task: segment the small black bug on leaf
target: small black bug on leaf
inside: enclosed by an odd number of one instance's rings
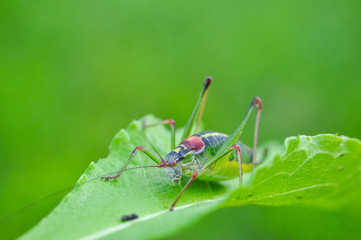
[[[136,219],[138,218],[138,215],[134,214],[130,214],[128,215],[123,215],[121,219],[122,223],[123,222]]]

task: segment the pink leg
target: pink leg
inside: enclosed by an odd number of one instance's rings
[[[102,177],[101,179],[109,180],[113,180],[118,178],[126,169],[130,162],[134,157],[138,151],[144,152],[145,154],[159,165],[153,167],[163,167],[165,165],[160,163],[162,162],[160,161],[155,157],[147,150],[142,146],[137,146],[132,152],[129,158],[123,166],[118,172],[115,176],[110,176]],[[150,167],[148,166],[141,166],[144,167]],[[150,166],[152,167],[154,166]]]
[[[175,147],[175,129],[176,123],[175,121],[171,119],[165,120],[155,123],[151,124],[147,124],[146,120],[144,118],[143,123],[145,128],[154,126],[166,124],[170,124],[171,128],[171,149],[172,151]]]
[[[242,157],[240,147],[235,144],[230,147],[233,148],[236,150],[236,154],[238,159],[239,167],[239,175],[240,185],[242,185],[242,178],[243,174],[242,169]]]
[[[197,176],[199,174],[195,172],[193,172],[193,174],[191,178],[186,185],[182,190],[181,192],[171,206],[171,209],[170,207],[169,211],[173,211],[176,204],[179,199],[185,191],[191,184]]]
[[[255,168],[257,160],[257,146],[258,140],[259,128],[259,124],[261,115],[262,101],[260,98],[256,97],[257,111],[256,121],[255,125],[254,142],[253,150],[252,165],[252,173]]]

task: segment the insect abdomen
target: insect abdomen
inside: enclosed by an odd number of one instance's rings
[[[191,151],[195,151],[198,158],[204,163],[211,159],[218,151],[221,147],[223,143],[227,140],[229,136],[223,133],[212,131],[206,131],[195,134],[184,140],[171,152],[166,156],[165,160],[171,162],[174,160],[180,161],[184,155]],[[245,162],[249,162],[251,160],[252,152],[247,146],[240,142],[236,144],[241,148],[242,152],[242,157],[244,157]],[[235,160],[233,153],[229,158],[229,162]]]
[[[211,131],[204,131],[206,132],[201,132],[194,135],[193,136],[199,137],[204,142],[205,146],[204,152],[205,151],[212,156],[214,156],[221,146],[227,139],[229,136],[225,134],[217,132]]]
[[[205,143],[205,147],[204,151],[203,156],[210,155],[211,157],[215,156],[217,152],[225,141],[227,140],[229,136],[225,134],[217,132],[211,131],[207,131],[205,132],[201,132],[197,134],[193,135],[203,139],[201,140]],[[237,144],[241,149],[243,163],[247,163],[251,162],[252,158],[252,153],[251,149],[244,144],[238,140]],[[234,159],[234,154],[232,154],[229,159],[229,161],[233,161],[237,159],[235,157]]]

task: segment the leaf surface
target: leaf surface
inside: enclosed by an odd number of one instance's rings
[[[249,204],[270,205],[292,205],[297,204],[331,208],[340,206],[346,204],[354,199],[359,194],[361,177],[361,150],[360,141],[342,136],[324,134],[312,137],[306,136],[291,137],[286,140],[285,145],[284,152],[276,156],[273,160],[271,167],[267,167],[259,168],[250,186],[236,190],[224,203],[227,206],[232,206]]]

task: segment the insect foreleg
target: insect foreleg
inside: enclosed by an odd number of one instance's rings
[[[171,149],[172,151],[175,147],[175,129],[176,123],[175,121],[171,119],[165,120],[155,123],[151,124],[147,124],[146,120],[144,118],[143,123],[144,127],[146,128],[154,126],[166,124],[170,124],[171,130]]]
[[[185,191],[191,184],[197,176],[198,174],[197,172],[193,172],[193,174],[191,178],[182,190],[180,194],[178,195],[176,199],[171,206],[171,209],[170,207],[169,211],[173,211],[176,204],[179,199]]]
[[[206,77],[203,88],[195,107],[187,124],[185,127],[182,139],[185,139],[191,135],[192,131],[194,125],[196,125],[196,128],[198,128],[199,123],[201,120],[203,113],[206,101],[209,88],[210,85],[212,81],[212,77]]]
[[[112,179],[117,179],[126,169],[130,162],[134,157],[138,151],[140,151],[144,153],[155,162],[160,165],[158,165],[158,167],[162,167],[165,165],[160,163],[162,162],[160,161],[155,157],[147,150],[142,146],[137,146],[132,152],[129,158],[123,166],[118,172],[115,176],[110,176],[102,177],[101,179],[111,180]]]

